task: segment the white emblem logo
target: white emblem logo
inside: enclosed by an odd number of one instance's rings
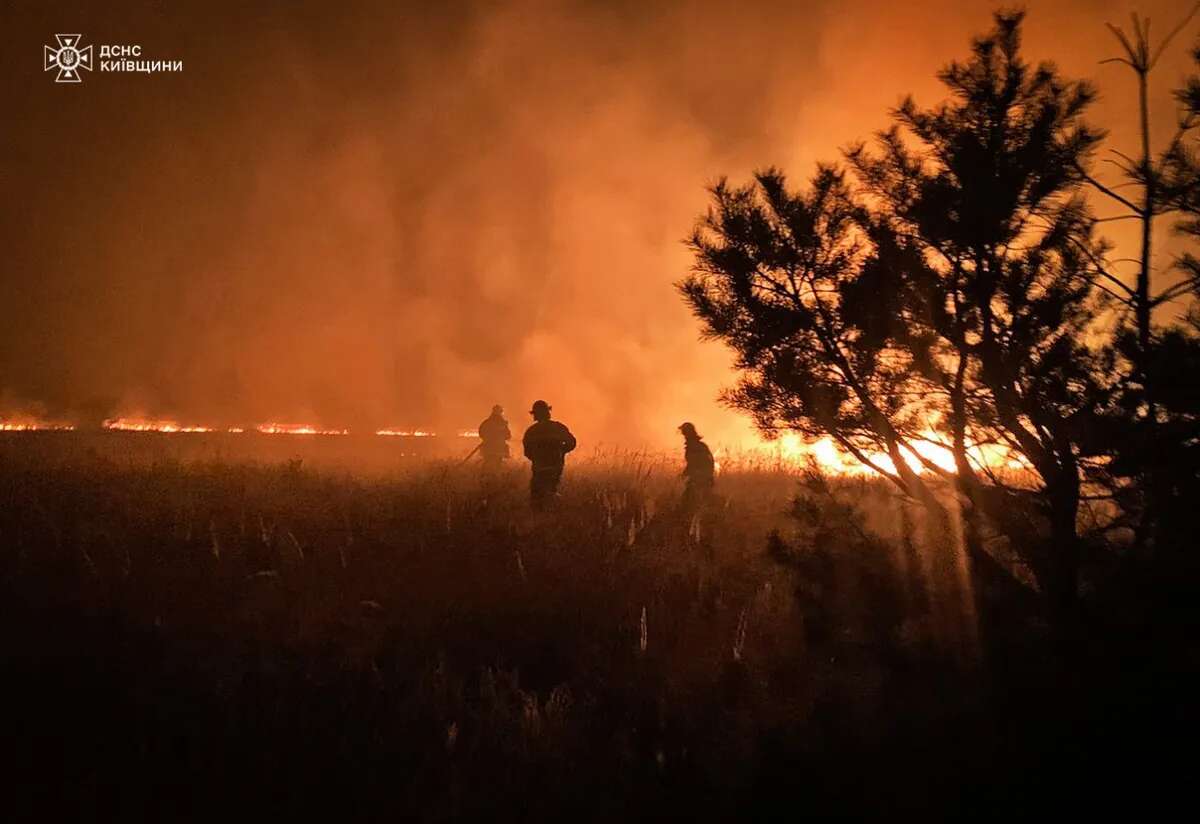
[[[93,47],[89,45],[80,49],[81,34],[56,34],[55,38],[58,43],[58,49],[48,45],[44,47],[44,72],[56,67],[58,71],[55,83],[81,83],[81,69],[92,70],[92,53]]]

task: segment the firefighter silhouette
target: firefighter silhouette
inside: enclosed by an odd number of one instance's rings
[[[530,413],[536,421],[525,431],[523,438],[524,455],[531,461],[532,469],[530,489],[531,503],[535,509],[543,509],[557,497],[557,490],[563,472],[565,455],[576,448],[576,439],[565,425],[551,419],[551,406],[542,400],[534,401]]]
[[[714,485],[714,460],[711,450],[698,433],[695,426],[690,422],[685,422],[678,427],[685,440],[685,449],[684,453],[685,467],[681,475],[687,480],[683,497],[683,503],[686,509],[693,510],[701,506],[711,497]]]
[[[493,471],[500,469],[504,461],[510,456],[509,441],[512,437],[508,422],[505,418],[503,409],[500,405],[496,405],[492,408],[490,416],[482,421],[478,428],[480,443],[479,449],[484,469]]]

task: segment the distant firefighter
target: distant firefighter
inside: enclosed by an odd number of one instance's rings
[[[505,418],[503,409],[500,405],[496,405],[492,408],[491,415],[479,424],[478,432],[480,439],[479,449],[482,459],[484,468],[488,470],[497,470],[510,455],[509,442],[511,438],[511,433],[508,422]]]
[[[532,462],[531,490],[531,502],[535,509],[542,509],[556,497],[559,483],[563,472],[565,455],[576,448],[576,439],[565,425],[551,419],[551,407],[543,400],[534,401],[530,412],[536,421],[526,430],[523,439],[524,454]]]
[[[687,480],[683,500],[686,508],[695,508],[708,500],[713,490],[715,465],[711,450],[701,437],[692,423],[686,422],[679,426],[679,431],[683,434],[685,441],[685,467],[681,475]]]

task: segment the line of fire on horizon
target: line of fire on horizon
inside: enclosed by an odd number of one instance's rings
[[[101,429],[114,432],[240,434],[327,436],[344,436],[366,434],[382,437],[413,438],[439,438],[438,432],[423,429],[389,428],[362,433],[302,423],[267,422],[248,428],[185,424],[177,421],[131,417],[117,417],[103,421]],[[828,437],[808,442],[789,432],[773,442],[762,442],[750,447],[749,451],[774,455],[790,463],[814,462],[821,470],[837,475],[872,475],[875,471],[843,451]],[[970,447],[969,458],[977,465],[1017,472],[1028,468],[1020,457],[1003,448],[992,445]],[[949,448],[938,443],[936,433],[930,432],[925,440],[917,442],[915,446],[921,457],[950,472],[955,472],[953,454]],[[0,420],[0,432],[73,431],[79,428],[74,423],[24,419]],[[886,471],[895,472],[895,467],[885,454],[871,454],[872,461]],[[928,471],[916,455],[906,456],[906,463],[917,473]],[[453,437],[478,438],[476,430],[457,430]]]
[[[301,435],[344,436],[359,433],[346,429],[336,429],[303,423],[268,422],[256,425],[248,429],[244,427],[226,427],[181,423],[177,421],[128,417],[118,417],[105,420],[101,425],[102,430],[126,432],[237,434],[248,432],[270,435]],[[68,422],[27,419],[0,420],[0,432],[53,431],[72,431],[82,428]],[[388,428],[376,430],[369,434],[377,436],[408,437],[438,437],[438,432],[422,429]],[[472,430],[460,430],[455,433],[455,437],[478,438],[478,433]]]

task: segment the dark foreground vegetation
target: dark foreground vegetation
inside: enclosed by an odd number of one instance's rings
[[[0,462],[0,631],[5,673],[6,808],[18,819],[211,820],[214,815],[407,820],[579,820],[898,815],[993,817],[1133,807],[1144,818],[1185,796],[1192,777],[1199,653],[1195,599],[1130,564],[1086,571],[1079,622],[1069,629],[1043,619],[1039,600],[966,559],[954,534],[939,534],[882,481],[830,480],[767,469],[726,472],[714,506],[694,519],[676,510],[675,468],[632,458],[576,464],[557,512],[534,516],[527,509],[523,474],[482,481],[467,469],[435,464],[383,480],[314,473],[300,465],[118,464],[97,457],[56,464],[28,461],[10,443]]]

